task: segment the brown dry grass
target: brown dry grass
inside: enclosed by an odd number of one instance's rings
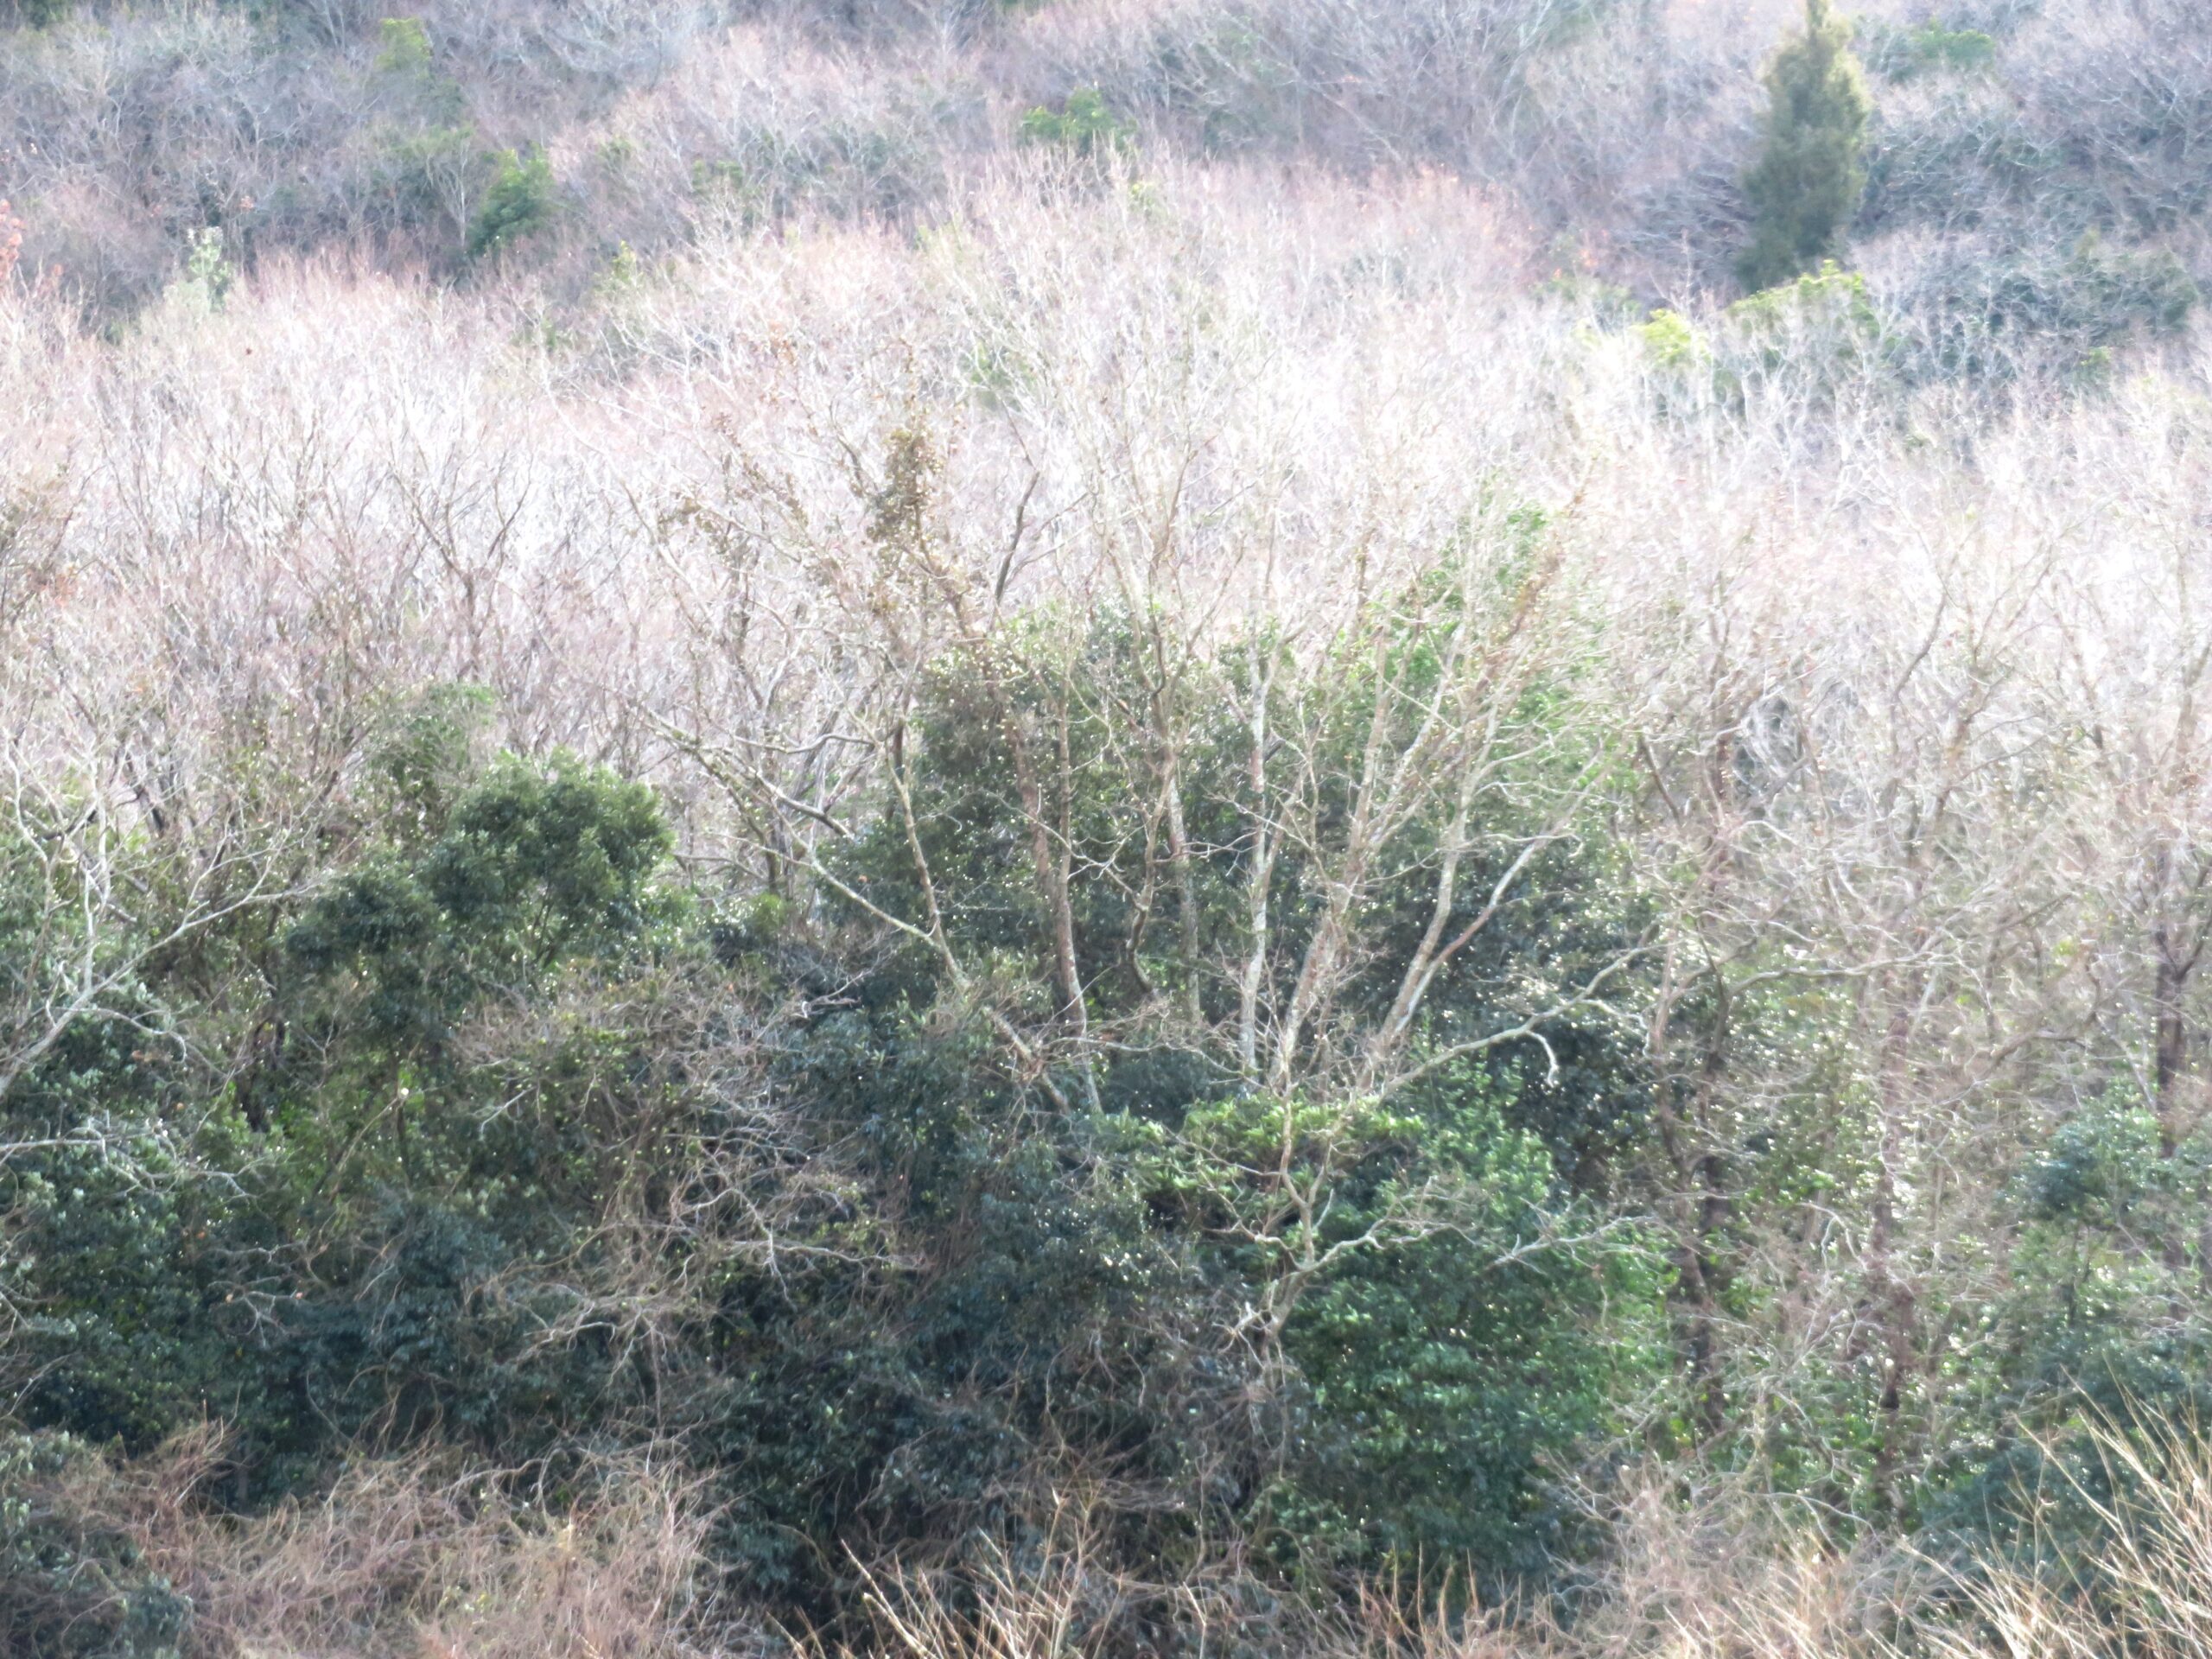
[[[1160,1651],[1278,1653],[1303,1659],[2204,1659],[2212,1654],[2212,1445],[2177,1430],[2145,1440],[2101,1427],[2092,1440],[2122,1501],[2075,1491],[2103,1530],[2063,1574],[2030,1573],[1994,1559],[1939,1564],[1894,1546],[1834,1547],[1808,1515],[1728,1485],[1688,1496],[1676,1483],[1655,1478],[1618,1517],[1615,1551],[1570,1619],[1549,1605],[1471,1610],[1452,1584],[1428,1601],[1378,1585],[1333,1613],[1296,1608],[1223,1563],[1182,1583],[1141,1583],[1108,1567],[1093,1530],[1070,1510],[1041,1546],[1016,1552],[974,1542],[960,1568],[854,1561],[866,1592],[861,1621],[836,1633],[784,1632],[706,1595],[708,1519],[686,1483],[645,1459],[587,1465],[564,1482],[567,1501],[547,1504],[543,1490],[430,1452],[355,1461],[321,1496],[240,1520],[206,1501],[227,1471],[223,1435],[209,1427],[135,1461],[79,1460],[45,1503],[124,1535],[194,1604],[188,1659],[690,1659],[781,1653],[800,1659],[1089,1659]]]
[[[130,1536],[147,1562],[193,1602],[190,1651],[207,1659],[688,1659],[701,1621],[702,1548],[707,1521],[686,1483],[645,1458],[584,1465],[561,1482],[563,1500],[507,1472],[469,1469],[435,1452],[360,1459],[348,1465],[321,1496],[238,1520],[201,1502],[226,1466],[223,1436],[212,1427],[182,1435],[156,1455],[120,1465],[99,1460],[78,1466],[64,1504]]]

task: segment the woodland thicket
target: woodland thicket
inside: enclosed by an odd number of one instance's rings
[[[2212,937],[2212,388],[2199,297],[2212,187],[2212,15],[2195,3],[1663,6],[1623,0],[457,4],[391,18],[338,1],[83,4],[0,8],[0,1652],[58,1658],[1211,1656],[2190,1655],[2205,1651],[2212,1243],[2205,944]]]

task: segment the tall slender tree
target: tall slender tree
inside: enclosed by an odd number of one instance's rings
[[[1764,152],[1745,177],[1744,188],[1756,214],[1755,238],[1739,258],[1738,270],[1747,287],[1758,289],[1788,279],[1839,253],[1867,182],[1860,153],[1872,105],[1861,67],[1849,47],[1850,27],[1825,0],[1807,0],[1805,32],[1778,51],[1764,74],[1770,99]]]

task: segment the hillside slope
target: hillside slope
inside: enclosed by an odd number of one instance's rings
[[[1838,27],[1853,207],[1789,281],[1742,292],[1753,163],[1794,132],[1770,105],[1808,9],[1581,0],[1060,0],[1033,5],[480,4],[393,18],[337,4],[16,5],[0,34],[0,1650],[34,1656],[944,1654],[1646,1655],[2200,1652],[2212,1277],[2204,945],[2212,936],[2212,413],[2205,329],[2212,12],[2183,0],[1878,9]]]

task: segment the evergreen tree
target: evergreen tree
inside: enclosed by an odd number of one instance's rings
[[[1860,151],[1872,105],[1861,67],[1849,48],[1849,26],[1832,11],[1827,0],[1807,0],[1806,33],[1778,51],[1765,74],[1770,101],[1764,153],[1743,180],[1756,215],[1756,237],[1739,259],[1739,273],[1748,288],[1761,289],[1793,277],[1837,255],[1866,184]]]

